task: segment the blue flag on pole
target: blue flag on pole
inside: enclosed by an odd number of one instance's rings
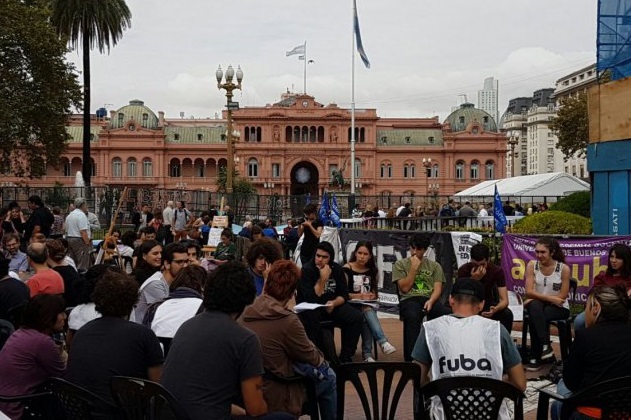
[[[368,58],[365,52],[361,38],[359,23],[357,11],[356,0],[353,0],[354,24],[354,30],[356,42],[357,50],[366,68],[370,69],[370,63]]]
[[[324,225],[328,225],[329,219],[329,202],[328,197],[326,192],[324,192],[318,216],[321,220]]]
[[[341,226],[340,213],[335,194],[333,194],[332,204],[331,211],[331,215],[330,219],[333,224],[338,228],[342,227]]]
[[[503,208],[502,202],[500,196],[498,192],[497,185],[495,185],[494,201],[493,210],[494,215],[495,227],[496,232],[506,233],[506,229],[507,221]]]

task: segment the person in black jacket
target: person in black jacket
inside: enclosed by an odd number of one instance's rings
[[[28,202],[28,206],[31,211],[31,214],[25,225],[24,238],[25,242],[28,242],[33,235],[40,232],[49,238],[52,225],[54,221],[54,217],[51,211],[46,208],[41,198],[37,194],[29,197]]]
[[[317,244],[314,258],[302,267],[301,279],[298,284],[297,303],[305,302],[322,304],[327,306],[302,312],[299,315],[308,336],[323,352],[329,359],[333,358],[324,344],[320,322],[324,320],[331,320],[341,328],[342,337],[341,350],[339,357],[341,363],[351,362],[359,340],[362,325],[364,321],[363,315],[358,309],[347,303],[349,297],[347,280],[342,266],[333,261],[335,252],[332,245],[325,241]]]

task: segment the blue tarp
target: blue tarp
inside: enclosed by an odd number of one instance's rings
[[[598,7],[597,61],[597,69],[599,74],[607,69],[611,72],[611,80],[616,80],[631,76],[631,0],[599,0]]]

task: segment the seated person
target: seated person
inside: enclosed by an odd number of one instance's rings
[[[485,290],[485,306],[481,314],[484,317],[500,321],[510,334],[512,329],[513,319],[513,313],[508,307],[508,294],[505,282],[504,272],[501,267],[494,265],[490,260],[490,249],[484,244],[480,243],[472,246],[470,252],[471,261],[461,266],[458,270],[458,278],[472,278],[482,283]]]
[[[333,261],[334,255],[333,245],[325,241],[317,244],[315,251],[315,257],[302,267],[302,276],[298,286],[296,301],[298,303],[305,302],[323,304],[327,306],[312,310],[301,312],[299,316],[304,326],[308,336],[323,352],[329,361],[336,362],[336,354],[328,354],[335,349],[327,349],[319,321],[330,320],[341,328],[342,340],[339,362],[344,363],[351,362],[357,346],[364,318],[361,312],[355,307],[347,303],[349,298],[347,280],[342,266]]]
[[[33,393],[37,387],[51,377],[60,377],[64,376],[66,355],[62,347],[54,341],[50,334],[63,331],[66,317],[65,310],[65,303],[62,297],[58,295],[42,294],[33,297],[27,304],[22,316],[22,326],[10,336],[0,352],[0,396],[15,396]],[[10,418],[21,418],[22,410],[19,404],[0,403],[0,410]]]
[[[11,321],[14,315],[13,313],[16,309],[24,306],[30,298],[30,291],[23,281],[9,275],[9,260],[0,252],[0,319]]]
[[[261,224],[261,229],[263,230],[263,234],[266,238],[267,237],[275,239],[278,239],[278,233],[272,220],[268,218],[265,222]]]
[[[159,272],[162,266],[162,256],[163,246],[154,240],[145,242],[139,247],[140,251],[140,256],[131,275],[135,278],[139,285],[141,285],[149,278],[157,272]]]
[[[246,255],[246,261],[248,265],[248,271],[256,288],[256,294],[258,297],[262,293],[266,275],[272,263],[278,260],[282,259],[282,248],[278,242],[268,238],[263,238],[251,244]]]
[[[601,382],[625,376],[631,376],[631,329],[629,325],[630,317],[631,303],[624,285],[618,284],[614,286],[598,286],[593,288],[588,296],[585,314],[586,328],[577,332],[568,356],[564,361],[563,368],[563,378],[558,385],[558,393],[565,396]],[[583,419],[601,418],[600,408],[579,407],[579,418]],[[552,408],[552,418],[557,420],[562,405],[558,402],[554,402]]]
[[[229,261],[234,261],[236,257],[236,246],[233,241],[233,234],[230,228],[226,228],[221,232],[220,241],[213,254],[213,257],[209,259],[209,263],[216,265],[221,265]]]
[[[468,278],[461,278],[454,283],[449,300],[454,315],[444,316],[425,322],[412,352],[413,360],[421,365],[421,385],[427,384],[430,380],[430,369],[432,380],[457,376],[476,376],[502,380],[504,372],[508,375],[508,381],[522,391],[526,390],[526,380],[519,353],[509,333],[500,323],[478,315],[484,306],[484,287],[479,281]],[[434,397],[430,408],[434,419],[444,419],[442,407],[438,398]],[[509,419],[506,407],[501,407],[499,419]],[[467,362],[473,368],[464,367]]]
[[[411,256],[397,261],[393,266],[392,279],[396,283],[400,297],[400,317],[403,322],[403,335],[404,357],[405,361],[412,361],[411,353],[421,329],[423,315],[427,314],[429,320],[451,312],[439,300],[441,296],[443,284],[446,280],[441,266],[436,262],[424,257],[425,253],[430,245],[430,236],[426,234],[416,233],[410,239]]]
[[[244,237],[251,240],[251,236],[252,222],[248,220],[244,223],[242,228],[240,232],[239,230],[238,236]]]
[[[231,413],[247,416],[238,418],[277,419],[293,418],[294,416],[269,414],[267,404],[263,396],[263,367],[260,342],[253,332],[239,325],[236,321],[247,305],[251,304],[255,296],[255,289],[244,266],[236,262],[226,262],[212,272],[205,285],[203,304],[205,311],[182,324],[172,341],[161,382],[164,387],[172,393],[191,420],[204,420],[208,419],[227,420],[231,418]],[[233,406],[238,400],[242,401],[243,408]]]
[[[35,273],[26,283],[30,290],[31,297],[40,294],[63,294],[65,290],[63,277],[58,272],[50,268],[47,264],[49,254],[46,245],[42,243],[31,243],[27,248],[27,253],[29,264],[33,269]]]
[[[323,420],[336,418],[336,376],[324,359],[323,355],[308,338],[303,326],[298,317],[288,306],[294,295],[301,273],[296,264],[290,261],[282,260],[272,263],[264,289],[264,293],[256,299],[252,305],[247,306],[240,320],[240,324],[257,334],[261,344],[264,368],[278,377],[295,377],[294,363],[307,364],[321,373],[322,379],[313,376],[320,409],[320,415]],[[288,412],[299,418],[306,397],[302,384],[298,382],[286,383],[264,379],[263,392],[269,410]]]
[[[132,278],[120,272],[108,271],[96,284],[92,295],[96,310],[103,316],[87,323],[75,333],[72,344],[72,349],[69,355],[66,379],[92,392],[112,404],[114,403],[110,388],[110,380],[112,376],[117,375],[147,379],[159,383],[164,359],[158,339],[152,330],[145,326],[129,321],[128,317],[138,297],[138,285]]]
[[[253,225],[251,229],[251,241],[255,241],[259,239],[263,238],[263,232],[261,228],[257,225]]]

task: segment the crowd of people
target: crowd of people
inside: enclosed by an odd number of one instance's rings
[[[306,396],[302,383],[276,380],[298,375],[314,384],[321,419],[337,418],[336,367],[354,361],[375,362],[375,353],[392,354],[397,351],[384,332],[377,312],[380,283],[385,277],[379,271],[373,246],[369,241],[357,241],[345,264],[337,264],[334,247],[322,238],[324,228],[314,203],[304,207],[304,218],[288,222],[283,248],[272,220],[245,225],[243,234],[251,243],[239,257],[232,229],[226,227],[213,254],[202,256],[200,245],[213,208],[196,218],[181,201],[154,214],[144,205],[135,220],[135,229],[123,232],[114,229],[96,253],[92,252],[91,225],[85,200],[77,198],[71,213],[60,223],[55,211],[49,212],[38,197],[32,198],[31,218],[25,220],[19,211],[11,210],[11,226],[20,229],[3,231],[0,259],[0,331],[9,331],[0,342],[0,396],[31,394],[50,377],[62,377],[113,403],[109,382],[113,375],[137,377],[161,383],[178,401],[191,419],[288,419],[300,417]],[[470,261],[460,267],[449,294],[444,290],[447,280],[440,264],[425,256],[431,245],[431,235],[416,232],[410,236],[408,257],[394,261],[391,279],[398,294],[403,336],[402,360],[420,363],[423,383],[447,376],[477,375],[507,380],[522,391],[526,385],[524,369],[536,370],[553,357],[548,322],[568,317],[570,271],[558,242],[550,237],[539,238],[525,272],[526,298],[524,304],[529,313],[531,349],[525,366],[510,335],[513,323],[504,272],[492,262],[489,249],[484,243],[471,246]],[[607,270],[597,276],[583,314],[577,318],[576,339],[565,365],[559,392],[575,391],[602,380],[631,374],[631,333],[629,327],[631,272],[631,249],[618,243],[610,250]],[[303,241],[295,262],[287,258],[287,236]],[[21,418],[21,405],[1,403],[0,410],[11,418]],[[342,330],[339,354],[330,339],[332,326]],[[292,306],[302,303],[319,304],[318,308],[295,313]],[[432,412],[440,416],[440,403],[432,402]],[[355,355],[361,338],[361,358]]]

